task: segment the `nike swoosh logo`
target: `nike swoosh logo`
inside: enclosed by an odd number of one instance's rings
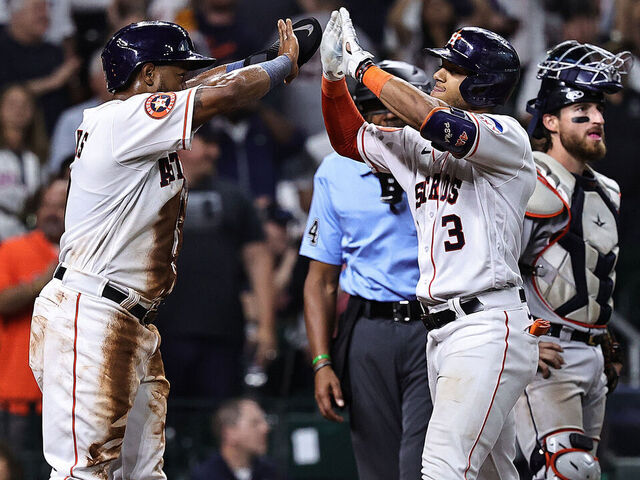
[[[313,25],[303,25],[305,26],[301,26],[293,30],[294,32],[298,31],[305,30],[308,32],[307,35],[308,37],[313,31]]]
[[[431,150],[429,150],[425,147],[424,147],[421,152],[422,155],[425,155],[431,153]]]

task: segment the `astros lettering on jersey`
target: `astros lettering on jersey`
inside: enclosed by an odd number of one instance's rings
[[[464,158],[456,158],[450,153],[437,150],[415,130],[409,127],[398,129],[383,128],[364,123],[357,136],[359,154],[374,170],[391,172],[407,193],[418,233],[420,278],[416,291],[418,298],[425,303],[434,304],[445,302],[450,298],[506,287],[522,285],[518,264],[518,255],[521,248],[522,222],[528,200],[534,189],[536,178],[527,134],[513,118],[501,115],[468,113],[478,128],[475,143]]]
[[[65,219],[65,232],[61,240],[61,262],[74,269],[99,275],[120,286],[133,289],[151,303],[165,296],[172,290],[176,274],[175,260],[180,246],[186,199],[183,173],[176,149],[190,149],[192,124],[193,99],[196,88],[176,92],[136,95],[124,101],[114,100],[85,111],[83,121],[77,131],[77,159],[72,165],[68,204]],[[127,125],[126,131],[119,127],[123,124]]]

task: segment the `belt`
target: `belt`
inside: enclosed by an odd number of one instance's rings
[[[567,330],[572,330],[569,336],[568,333],[568,339],[572,341],[579,341],[591,346],[596,346],[600,344],[604,332],[597,335],[582,331],[572,329],[561,324],[552,323],[548,332],[547,335],[558,338],[565,339],[564,335],[562,335],[563,328]]]
[[[422,308],[419,301],[415,300],[411,301],[381,302],[369,300],[360,297],[356,297],[363,303],[363,316],[370,318],[386,318],[398,321],[408,322],[420,319],[422,314]]]
[[[446,309],[435,313],[426,313],[422,315],[421,319],[423,323],[428,331],[438,329],[457,319],[457,314],[454,310]],[[473,297],[460,302],[460,309],[467,315],[481,311],[485,308],[482,303],[477,297]],[[518,291],[519,296],[522,303],[526,302],[524,290],[520,288]]]
[[[157,305],[155,304],[148,308],[146,308],[138,302],[129,308],[123,307],[144,325],[151,323],[154,319],[157,312]],[[102,290],[101,296],[122,306],[123,303],[129,299],[129,294],[123,291],[109,283],[106,283]],[[54,273],[54,278],[62,281],[67,270],[67,268],[59,264]]]

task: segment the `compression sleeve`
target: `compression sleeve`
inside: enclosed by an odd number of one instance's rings
[[[333,82],[322,77],[322,108],[326,130],[333,148],[338,154],[359,161],[364,161],[357,150],[357,135],[365,120],[357,109],[349,93],[345,79]]]

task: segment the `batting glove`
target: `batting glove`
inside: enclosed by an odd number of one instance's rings
[[[373,54],[362,49],[358,42],[356,33],[351,20],[349,12],[343,7],[339,9],[342,22],[342,34],[343,40],[342,51],[346,69],[350,76],[361,82],[365,72],[369,67],[373,65]]]
[[[320,48],[323,75],[327,80],[334,81],[341,80],[345,75],[345,71],[343,63],[342,44],[342,26],[339,11],[333,11],[330,19],[323,33]]]

